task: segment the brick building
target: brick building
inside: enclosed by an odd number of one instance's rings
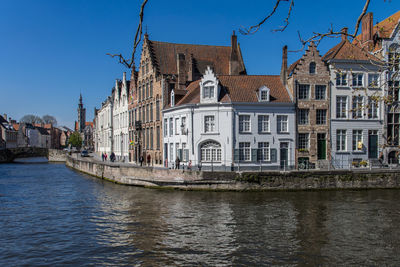
[[[287,85],[294,97],[296,104],[296,122],[297,144],[295,156],[296,164],[299,168],[307,168],[314,165],[321,168],[328,164],[330,157],[330,130],[329,85],[330,77],[327,65],[323,62],[319,53],[314,43],[311,43],[303,56],[291,65],[287,71],[288,74]],[[285,80],[286,73],[287,49],[288,48],[284,47],[283,54],[283,61],[281,75],[283,80]]]
[[[149,40],[149,36],[145,33],[138,72],[134,70],[131,77],[131,84],[129,110],[130,162],[138,162],[141,155],[145,158],[150,155],[151,164],[158,165],[163,164],[162,129],[162,119],[161,110],[171,105],[170,100],[176,103],[186,95],[186,87],[192,82],[201,78],[208,65],[218,75],[234,75],[247,74],[242,57],[240,47],[237,42],[237,37],[234,33],[231,38],[231,46],[222,46],[179,44]]]

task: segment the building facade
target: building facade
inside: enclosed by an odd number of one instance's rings
[[[95,121],[95,150],[98,155],[100,155],[103,153],[107,153],[109,156],[113,151],[113,140],[114,142],[113,133],[113,109],[114,91],[113,89],[111,96],[107,97],[107,98],[102,104],[101,108],[97,111]]]
[[[215,75],[212,69],[208,68],[201,80],[193,82],[187,88],[188,92],[179,102],[163,111],[164,161],[166,166],[174,168],[179,160],[185,166],[199,169],[230,170],[251,169],[255,170],[278,169],[289,169],[294,167],[295,131],[295,108],[289,93],[280,80],[280,76]],[[174,98],[174,91],[170,97]]]
[[[133,71],[131,76],[136,78],[132,88],[129,113],[130,119],[131,161],[138,162],[141,156],[145,158],[150,157],[151,165],[163,165],[163,155],[162,136],[163,126],[161,118],[161,111],[180,101],[187,93],[186,88],[190,83],[201,78],[205,72],[207,65],[211,67],[217,75],[245,74],[246,71],[241,54],[240,47],[237,43],[237,36],[233,34],[231,40],[231,46],[217,46],[182,44],[169,43],[150,40],[147,33],[144,38],[141,57],[138,72]]]
[[[331,81],[331,129],[332,151],[332,164],[334,168],[347,168],[365,162],[372,162],[378,159],[379,155],[382,151],[382,146],[383,142],[382,137],[384,125],[383,106],[380,100],[384,94],[382,83],[384,83],[384,75],[381,74],[379,59],[357,46],[349,42],[344,34],[340,43],[331,49],[324,55],[323,59],[329,66]]]
[[[289,67],[288,72],[289,77],[287,81],[288,86],[294,97],[296,104],[296,123],[297,143],[295,156],[296,158],[296,165],[299,169],[318,168],[328,168],[331,153],[330,148],[330,80],[329,69],[321,57],[314,43],[311,43],[303,56]],[[286,61],[286,48],[284,48],[283,55],[284,55],[283,62]],[[282,69],[286,68],[286,64],[284,63]],[[282,76],[286,76],[283,72]]]
[[[121,161],[128,162],[129,154],[129,148],[128,125],[129,121],[128,112],[129,88],[129,84],[130,82],[126,80],[126,74],[124,71],[122,81],[116,80],[114,91],[113,100],[112,110],[113,136],[112,147],[114,152],[116,156],[116,160]]]

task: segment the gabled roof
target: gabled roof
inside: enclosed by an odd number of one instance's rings
[[[378,58],[372,55],[363,49],[353,44],[351,44],[348,40],[344,40],[329,50],[322,58],[322,60],[326,61],[334,59],[337,60],[344,60],[365,61],[380,61]]]
[[[394,31],[399,22],[400,18],[400,11],[397,11],[397,12],[390,16],[389,17],[373,26],[373,30],[372,34],[373,34],[377,33],[379,37],[384,39],[391,38]],[[356,40],[354,40],[353,43],[357,43],[357,40],[361,40],[361,34],[355,37]]]
[[[216,74],[225,75],[229,75],[229,63],[231,52],[231,46],[225,46],[200,45],[194,44],[181,44],[164,42],[148,40],[150,49],[153,55],[153,59],[157,69],[162,74],[178,74],[177,67],[176,55],[180,53],[185,54],[185,59],[187,63],[193,55],[193,61],[198,73],[204,73],[207,66],[210,66]],[[238,47],[239,53],[239,60],[243,71],[245,71],[244,63],[241,54],[240,47]]]
[[[258,97],[258,89],[264,86],[270,89],[270,102],[282,102],[287,103],[292,102],[288,92],[282,83],[279,75],[233,75],[235,76],[227,75],[217,76],[221,87],[219,102],[225,103],[246,102],[259,102]],[[200,80],[191,83],[187,88],[188,92],[176,105],[191,104],[200,103]]]

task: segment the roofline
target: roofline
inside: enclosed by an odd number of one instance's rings
[[[149,39],[150,42],[155,42],[169,44],[182,45],[186,45],[201,46],[218,47],[226,48],[230,48],[232,46],[224,46],[216,45],[200,44],[195,44],[183,43],[179,43],[167,42],[151,40]]]
[[[330,59],[325,62],[330,63],[346,63],[363,64],[382,64],[383,67],[384,62],[380,61],[370,60],[360,60],[352,59],[354,60],[344,59]]]

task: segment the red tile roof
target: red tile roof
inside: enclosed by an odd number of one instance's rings
[[[178,53],[185,54],[185,59],[188,63],[192,54],[194,63],[198,73],[203,74],[207,66],[210,66],[216,74],[225,75],[229,75],[229,63],[231,52],[231,46],[219,46],[187,44],[180,44],[164,42],[154,41],[149,40],[149,44],[154,56],[155,63],[159,72],[163,74],[177,74],[177,63],[176,58]],[[242,69],[245,71],[245,67],[241,56],[240,47],[238,47],[240,53],[239,58]],[[186,68],[189,67],[187,62]]]
[[[394,31],[399,22],[400,18],[400,11],[397,11],[397,12],[390,16],[389,17],[373,26],[373,35],[378,32],[379,37],[384,39],[391,38]],[[357,40],[361,40],[361,34],[355,37],[356,40],[354,40],[353,43],[357,43]]]
[[[280,76],[276,75],[239,75],[231,76],[227,75],[217,76],[221,86],[221,89],[219,101],[224,103],[245,102],[258,102],[257,92],[263,85],[270,89],[270,102],[292,102],[288,92],[280,80]],[[177,104],[178,105],[200,103],[200,80],[191,83],[187,88],[188,92]]]
[[[379,61],[379,59],[360,47],[350,43],[348,40],[344,40],[329,50],[322,58],[325,61],[333,59],[344,60],[367,61]]]

